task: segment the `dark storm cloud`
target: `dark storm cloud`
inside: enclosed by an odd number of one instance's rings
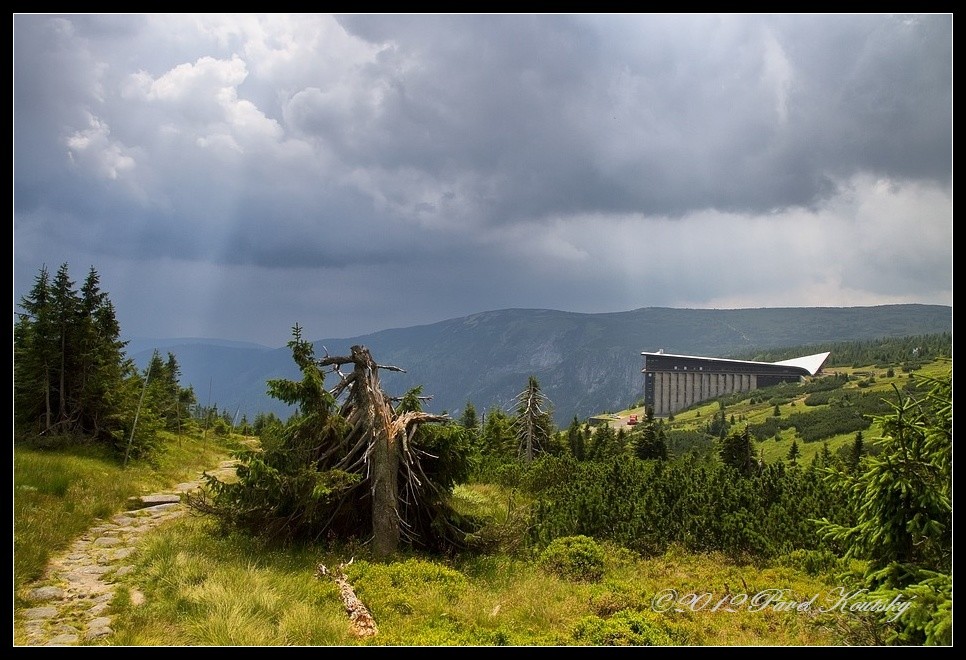
[[[357,145],[369,159],[441,174],[445,167],[476,172],[497,190],[487,211],[492,221],[578,210],[675,214],[706,208],[756,212],[795,205],[812,206],[835,192],[832,179],[867,170],[917,179],[949,180],[951,127],[951,19],[947,16],[920,16],[914,20],[882,16],[789,17],[645,16],[607,17],[435,17],[427,22],[418,17],[353,16],[340,19],[350,31],[383,46],[386,65],[375,74],[386,87],[385,111],[373,119],[372,141]]]
[[[150,291],[155,307],[126,312],[129,324],[142,323],[157,337],[157,323],[181,323],[166,334],[200,334],[224,326],[286,342],[289,322],[272,331],[274,321],[340,308],[326,317],[328,334],[350,334],[505,307],[551,307],[576,311],[605,311],[646,306],[747,306],[951,301],[952,15],[469,15],[95,14],[14,16],[14,201],[15,279],[18,296],[42,264],[96,265],[118,302],[138,306]],[[696,255],[717,254],[726,243],[730,253],[714,274],[690,267]],[[185,312],[160,312],[167,303]]]
[[[84,120],[83,104],[90,104],[96,101],[96,86],[92,70],[96,65],[86,52],[77,49],[72,39],[72,27],[68,21],[49,17],[42,21],[29,17],[15,17],[14,50],[14,140],[17,156],[14,160],[17,202],[29,206],[53,180],[63,175],[68,164],[61,139],[72,126]],[[64,103],[65,97],[73,102]]]
[[[854,16],[838,22],[807,16],[778,22],[790,60],[801,75],[793,88],[793,106],[802,110],[794,118],[803,128],[801,143],[812,138],[819,143],[817,151],[825,155],[829,170],[837,174],[866,170],[918,179],[932,179],[946,186],[951,178],[952,98],[952,17],[928,14],[924,16]]]

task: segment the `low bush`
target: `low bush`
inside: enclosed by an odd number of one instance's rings
[[[595,616],[584,617],[574,628],[573,637],[577,642],[597,646],[670,646],[676,643],[664,624],[652,618],[645,613],[633,610],[622,610],[607,618]]]
[[[539,557],[539,565],[547,571],[564,579],[578,581],[597,582],[603,577],[604,571],[605,551],[593,538],[581,535],[558,538],[551,542]]]

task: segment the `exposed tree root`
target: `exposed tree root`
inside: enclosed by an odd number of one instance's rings
[[[350,633],[357,637],[368,637],[376,635],[378,631],[376,624],[371,614],[363,602],[358,598],[343,572],[344,564],[340,564],[338,570],[334,573],[328,570],[324,564],[318,564],[316,574],[318,578],[328,577],[334,580],[339,589],[345,608],[350,620]]]

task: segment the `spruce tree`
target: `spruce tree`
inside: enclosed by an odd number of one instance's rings
[[[667,460],[668,456],[667,441],[663,427],[657,424],[652,411],[648,409],[645,414],[645,418],[634,438],[633,445],[636,456],[641,459],[647,460],[651,459],[662,460]]]
[[[156,411],[165,429],[180,432],[181,423],[188,419],[190,407],[197,403],[192,388],[181,388],[179,380],[181,371],[177,358],[173,353],[169,352],[164,360],[159,351],[155,349],[149,363],[148,400],[151,408]],[[234,421],[228,409],[222,412],[222,420],[230,427]]]
[[[77,402],[73,396],[72,388],[77,374],[77,356],[74,349],[77,337],[76,322],[79,316],[78,312],[79,302],[75,286],[69,275],[67,263],[63,263],[53,279],[51,290],[51,304],[56,346],[56,355],[53,361],[54,377],[51,384],[52,397],[54,401],[55,423],[67,432],[73,431],[72,425],[77,421],[73,418],[73,407]]]
[[[98,273],[92,266],[82,286],[77,324],[77,352],[79,356],[79,379],[78,414],[81,430],[84,434],[107,441],[117,429],[125,407],[124,394],[123,380],[133,373],[133,364],[123,355],[126,342],[120,341],[120,326],[116,318],[114,307],[106,293],[101,291]]]
[[[730,434],[720,443],[719,452],[722,461],[744,475],[750,475],[756,472],[759,466],[755,456],[752,437],[747,426],[743,430],[738,430]]]
[[[481,445],[484,457],[488,457],[492,461],[501,462],[515,458],[517,438],[514,433],[514,421],[505,411],[494,407],[486,415],[483,425]]]
[[[67,437],[82,436],[108,442],[116,441],[133,414],[131,388],[126,379],[136,378],[136,371],[123,354],[124,343],[119,339],[120,328],[108,295],[100,290],[99,277],[94,267],[90,269],[79,294],[70,276],[68,265],[63,263],[52,280],[46,268],[42,267],[30,292],[22,298],[14,335],[14,387],[15,421],[24,432],[55,433]]]
[[[857,473],[829,469],[828,480],[850,503],[853,524],[836,524],[825,518],[818,521],[820,532],[827,539],[841,545],[847,558],[865,560],[867,564],[862,587],[872,590],[862,598],[867,602],[900,600],[910,602],[910,606],[896,617],[892,611],[882,612],[880,621],[892,628],[891,643],[919,645],[950,645],[952,640],[952,388],[951,375],[940,378],[914,378],[928,388],[924,394],[903,394],[897,387],[891,413],[876,418],[883,434],[874,441],[879,452],[868,456]]]
[[[575,415],[567,431],[567,441],[570,452],[574,459],[578,461],[584,461],[586,458],[586,446],[584,434],[582,430],[581,425],[576,415]]]
[[[20,301],[21,310],[14,331],[14,420],[21,426],[40,433],[47,433],[53,428],[54,418],[52,395],[53,368],[57,356],[49,273],[45,265],[36,277],[32,288]]]
[[[623,438],[619,436],[614,427],[606,423],[602,425],[597,426],[593,432],[591,448],[589,455],[590,459],[596,461],[608,461],[612,459],[623,455],[626,447],[623,443]]]
[[[555,432],[550,402],[541,390],[540,385],[536,377],[531,374],[525,388],[516,398],[516,408],[515,429],[519,444],[519,454],[527,463],[532,462],[536,455],[549,450],[551,441]]]
[[[460,424],[465,429],[472,434],[478,434],[480,425],[475,406],[471,402],[467,402],[460,418]]]

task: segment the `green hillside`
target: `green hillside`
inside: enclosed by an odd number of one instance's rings
[[[714,452],[714,437],[720,432],[709,430],[716,417],[724,415],[726,432],[745,425],[751,429],[759,455],[765,462],[785,461],[794,442],[799,452],[798,463],[809,463],[825,451],[838,455],[850,447],[860,431],[867,442],[876,431],[870,420],[860,421],[868,415],[885,413],[890,409],[885,402],[895,399],[896,391],[903,392],[909,384],[912,374],[939,378],[951,370],[951,358],[941,357],[925,362],[917,355],[911,360],[903,360],[897,355],[911,356],[912,347],[930,346],[942,356],[951,353],[951,338],[946,335],[897,339],[888,342],[878,341],[826,345],[833,352],[821,375],[802,384],[786,384],[706,401],[679,412],[663,422],[672,452],[704,454]],[[617,429],[631,430],[627,422],[632,414],[642,419],[646,411],[640,402],[630,407],[600,416]],[[868,356],[870,352],[882,356],[882,363],[863,366],[848,366],[842,363],[860,355]],[[772,352],[768,361],[784,359],[789,355],[801,355],[802,348]],[[835,358],[836,348],[844,348],[839,357]],[[836,414],[845,409],[850,415]]]

